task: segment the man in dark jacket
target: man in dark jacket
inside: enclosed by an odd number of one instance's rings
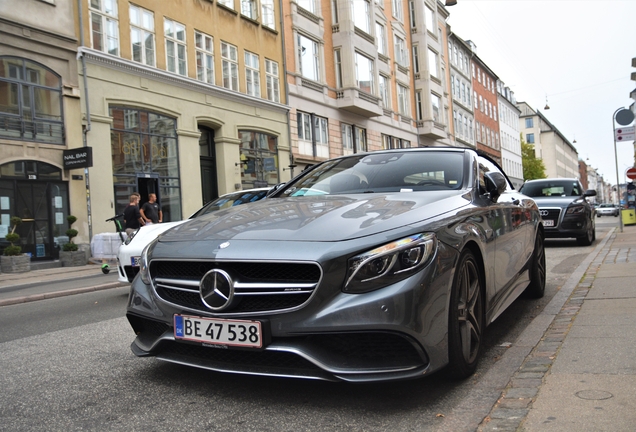
[[[145,224],[144,220],[140,212],[138,205],[139,201],[141,197],[138,193],[134,193],[130,195],[129,204],[124,211],[124,224],[125,230],[128,236],[132,235],[133,232]]]

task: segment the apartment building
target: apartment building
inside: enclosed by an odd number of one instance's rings
[[[81,170],[68,171],[64,168],[63,153],[70,148],[82,146],[79,80],[76,61],[77,45],[73,16],[73,0],[44,1],[28,0],[3,0],[0,6],[0,238],[4,239],[10,228],[10,218],[14,216],[22,218],[23,222],[18,229],[22,242],[22,251],[31,254],[32,261],[58,259],[61,238],[69,227],[66,218],[70,210],[75,212],[76,204],[86,209],[86,189]],[[87,223],[85,216],[82,221],[75,224],[81,231],[86,242]]]
[[[516,101],[514,93],[500,80],[497,81],[498,111],[498,122],[500,134],[501,154],[501,165],[516,189],[520,188],[524,181],[519,128],[519,118],[520,112],[516,105]]]
[[[294,160],[292,167],[298,170],[310,164],[332,157],[359,152],[447,143],[446,119],[443,114],[444,94],[442,43],[438,24],[448,16],[443,6],[432,0],[335,0],[331,1],[305,0],[283,2],[286,56],[286,84],[289,95],[291,142]]]
[[[454,146],[476,148],[475,137],[475,122],[473,106],[473,85],[471,79],[471,58],[473,54],[473,49],[468,43],[449,30],[448,43],[448,62],[450,66],[448,73],[452,118],[452,134],[451,139]]]
[[[520,109],[519,127],[524,140],[528,143],[534,146],[536,157],[542,159],[546,169],[545,172],[547,177],[566,178],[579,178],[578,152],[571,142],[552,124],[547,119],[540,111],[533,109],[530,105],[525,102],[520,102],[516,105]]]
[[[498,78],[496,74],[473,52],[471,68],[474,94],[475,137],[477,149],[483,151],[488,154],[500,164],[502,163],[499,129],[498,102],[497,89],[496,85]],[[470,43],[474,50],[476,48],[474,44]]]

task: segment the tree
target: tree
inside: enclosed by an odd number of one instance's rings
[[[525,142],[522,135],[521,140],[521,150],[524,181],[529,180],[546,178],[545,170],[545,166],[542,160],[537,158],[534,149],[534,145]]]

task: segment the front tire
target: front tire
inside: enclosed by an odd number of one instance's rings
[[[583,246],[588,246],[592,244],[595,239],[595,229],[594,224],[590,223],[590,226],[586,232],[584,237],[578,238],[577,239],[577,244]]]
[[[524,292],[528,297],[535,298],[542,298],[545,292],[546,274],[546,262],[544,244],[544,239],[542,233],[538,232],[536,237],[532,260],[530,267],[530,283]]]
[[[464,379],[469,377],[475,372],[481,352],[484,329],[484,303],[482,285],[482,277],[477,260],[471,250],[466,250],[460,255],[453,282],[450,301],[449,322],[449,372],[454,378]]]

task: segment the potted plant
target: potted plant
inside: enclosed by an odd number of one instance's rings
[[[78,250],[78,245],[73,242],[73,240],[78,234],[78,230],[71,228],[72,224],[77,221],[76,217],[70,214],[67,218],[69,225],[69,229],[65,232],[69,239],[69,242],[64,244],[60,253],[60,260],[63,267],[80,266],[86,265],[86,255],[84,251]]]
[[[10,221],[12,228],[10,233],[5,236],[5,238],[11,245],[4,248],[3,254],[0,258],[0,267],[3,273],[20,273],[30,271],[30,256],[22,253],[22,248],[18,243],[20,239],[20,235],[15,232],[17,227],[22,223],[22,218],[15,216],[10,219]]]

